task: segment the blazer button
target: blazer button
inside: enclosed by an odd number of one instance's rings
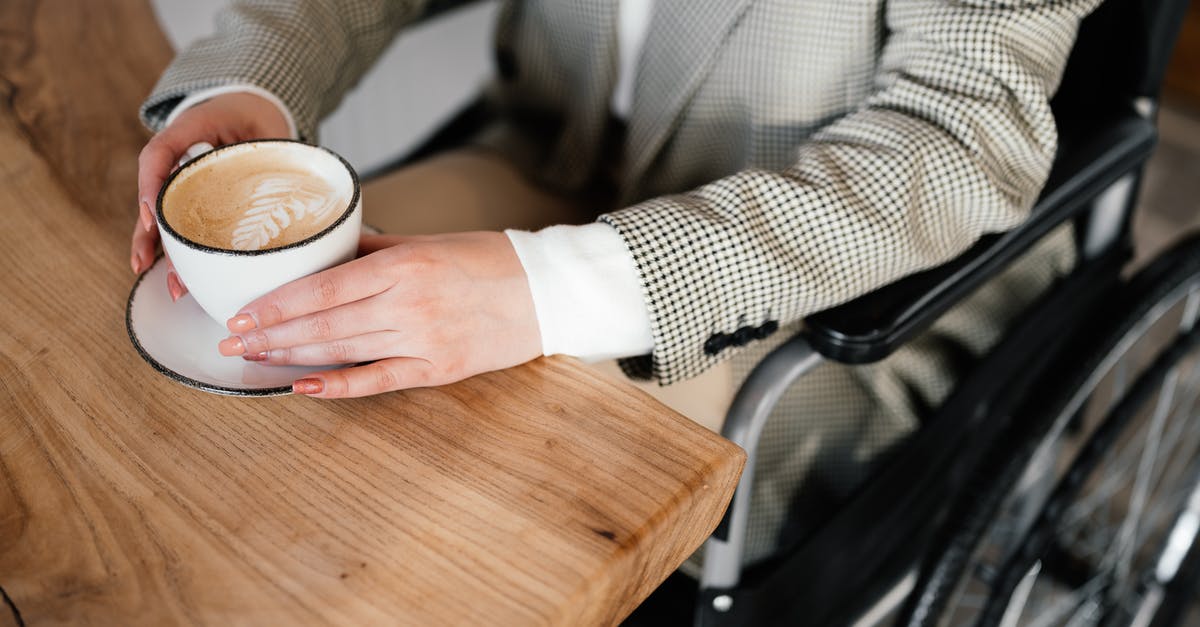
[[[745,326],[736,330],[733,335],[733,343],[738,346],[744,346],[755,339],[755,334],[756,328]]]
[[[706,354],[711,356],[719,353],[730,345],[731,336],[721,333],[716,333],[707,339],[704,344],[703,349]]]
[[[779,326],[777,321],[769,320],[755,329],[754,334],[757,339],[763,339],[777,331]]]

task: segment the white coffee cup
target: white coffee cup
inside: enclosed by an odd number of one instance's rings
[[[163,247],[190,294],[210,317],[222,325],[248,303],[289,282],[353,259],[356,252],[361,229],[362,215],[360,187],[356,172],[342,157],[326,149],[290,140],[271,139],[229,144],[203,154],[188,162],[171,174],[160,191],[156,211],[157,223]],[[339,198],[349,198],[345,205],[336,207],[337,217],[326,227],[294,243],[254,250],[240,250],[209,245],[183,235],[165,220],[164,202],[175,201],[170,190],[188,177],[223,160],[243,157],[246,151],[256,151],[256,156],[273,156],[296,163],[301,162],[318,177],[333,186]]]

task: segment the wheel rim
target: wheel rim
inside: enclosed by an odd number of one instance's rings
[[[1014,562],[1014,556],[1056,487],[1071,468],[1064,460],[1071,460],[1157,354],[1194,330],[1200,307],[1199,279],[1195,277],[1164,296],[1126,329],[1081,388],[1070,399],[1000,510],[1001,514],[982,539],[942,623],[957,627],[977,624],[982,617],[991,616],[986,622],[1007,627],[1115,624],[1149,624],[1166,582],[1173,576],[1179,562],[1195,542],[1200,524],[1200,471],[1200,421],[1194,420],[1200,412],[1200,351],[1191,350],[1163,376],[1151,397],[1130,421],[1111,452],[1087,474],[1076,496],[1055,515],[1062,523],[1044,556],[1027,563]],[[1014,584],[1006,584],[1002,603],[993,597],[1002,571],[1019,567]]]

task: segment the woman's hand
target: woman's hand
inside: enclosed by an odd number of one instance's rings
[[[314,365],[374,362],[356,367],[318,372],[294,383],[294,392],[324,398],[355,397],[408,388],[442,385],[485,372],[518,365],[541,355],[540,332],[525,273],[507,237],[503,233],[480,232],[416,237],[390,236],[362,236],[358,259],[283,286],[247,305],[227,323],[233,335],[219,344],[220,353],[275,365]]]
[[[194,143],[206,142],[214,146],[252,139],[289,137],[287,121],[277,107],[266,99],[247,93],[232,93],[218,96],[189,108],[148,142],[139,155],[138,191],[139,217],[134,227],[131,246],[131,268],[137,274],[152,266],[159,233],[155,226],[154,208],[160,188],[179,160]],[[173,271],[168,271],[168,290],[174,299],[178,299],[186,290]]]

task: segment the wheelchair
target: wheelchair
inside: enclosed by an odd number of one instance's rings
[[[627,619],[626,625],[783,625],[1032,626],[1133,625],[1159,627],[1181,623],[1200,592],[1200,328],[1200,233],[1186,237],[1144,267],[1133,268],[1132,218],[1143,168],[1156,143],[1155,111],[1163,74],[1187,5],[1185,0],[1109,0],[1084,21],[1052,107],[1060,130],[1059,151],[1046,186],[1026,223],[1007,233],[986,236],[961,257],[805,319],[804,329],[765,357],[744,381],[730,408],[721,434],[747,450],[747,465],[725,518],[707,542],[700,581],[677,572]],[[949,397],[824,524],[785,553],[743,569],[742,558],[759,437],[775,403],[793,382],[826,360],[855,365],[881,361],[1063,224],[1073,224],[1079,262],[1011,326],[997,345],[962,377]],[[393,169],[464,142],[487,122],[489,113],[479,101],[465,109],[414,151],[382,170]],[[429,11],[437,14],[460,2],[438,2]]]

